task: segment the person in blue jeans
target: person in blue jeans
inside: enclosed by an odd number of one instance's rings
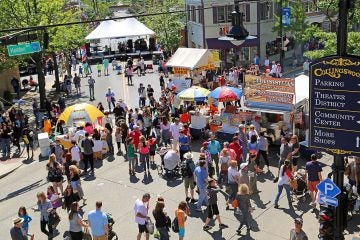
[[[199,166],[195,168],[194,174],[195,176],[195,180],[199,189],[199,194],[196,211],[202,212],[200,211],[202,211],[201,207],[204,201],[208,206],[207,189],[207,179],[208,177],[206,169],[206,161],[204,160],[200,160],[199,162]]]
[[[289,183],[289,179],[293,179],[293,176],[291,168],[291,164],[289,160],[287,158],[284,163],[280,168],[280,171],[278,183],[278,192],[275,198],[275,203],[274,207],[277,208],[279,208],[279,206],[278,202],[283,190],[284,189],[285,189],[289,205],[290,208],[292,208],[292,204],[290,194],[291,189]]]

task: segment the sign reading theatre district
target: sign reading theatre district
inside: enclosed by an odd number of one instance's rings
[[[360,58],[352,57],[329,56],[318,60],[310,64],[310,147],[323,150],[333,154],[360,155]]]

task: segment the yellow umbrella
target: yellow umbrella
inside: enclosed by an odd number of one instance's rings
[[[78,122],[88,122],[93,123],[100,117],[104,117],[104,114],[96,107],[90,104],[86,103],[79,103],[81,104],[76,104],[68,107],[63,111],[58,120],[58,121],[62,120],[64,121],[66,125],[71,126],[75,123]]]

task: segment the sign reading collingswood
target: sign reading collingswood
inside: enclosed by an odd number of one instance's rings
[[[310,147],[317,148],[336,154],[345,154],[360,155],[360,58],[352,57],[331,56],[320,59],[314,62],[310,66]]]
[[[248,101],[259,102],[271,104],[273,103],[280,104],[284,104],[291,105],[293,104],[295,89],[295,80],[290,78],[275,78],[266,76],[246,75],[245,78],[245,99]]]

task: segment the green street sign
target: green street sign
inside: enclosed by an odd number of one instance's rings
[[[16,56],[20,55],[29,54],[36,52],[40,52],[41,51],[40,42],[33,42],[29,43],[22,43],[15,45],[8,45],[7,47],[8,51],[8,55],[11,57],[12,56]]]

